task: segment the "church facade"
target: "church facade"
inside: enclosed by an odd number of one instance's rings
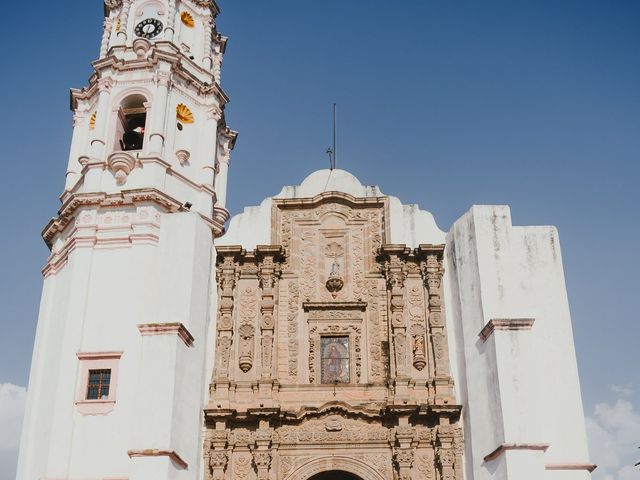
[[[321,170],[230,219],[226,207],[227,173],[237,134],[226,123],[224,111],[228,99],[221,86],[221,67],[227,40],[215,27],[219,9],[213,0],[106,0],[103,41],[88,86],[71,92],[74,128],[61,208],[42,233],[52,252],[43,270],[44,282],[19,459],[18,480],[490,480],[587,480],[595,467],[589,462],[579,382],[558,235],[553,227],[513,227],[508,206],[474,206],[443,233],[431,214],[363,183],[344,170]]]

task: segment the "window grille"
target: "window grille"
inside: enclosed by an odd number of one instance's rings
[[[109,392],[111,376],[111,369],[102,369],[98,370],[89,370],[89,376],[87,386],[86,400],[90,400],[107,399],[109,396]]]

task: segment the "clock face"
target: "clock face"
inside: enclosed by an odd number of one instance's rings
[[[163,29],[163,25],[161,21],[157,19],[153,18],[148,18],[141,21],[135,28],[135,34],[139,37],[150,39],[155,37],[161,33]]]

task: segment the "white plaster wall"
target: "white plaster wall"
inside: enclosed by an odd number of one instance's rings
[[[280,193],[266,199],[258,206],[246,207],[242,213],[232,218],[227,232],[219,241],[219,245],[239,245],[247,249],[253,249],[258,245],[271,245],[271,229],[272,199],[312,198],[320,194],[333,191],[345,193],[357,198],[386,197],[377,186],[365,186],[357,178],[347,171],[338,169],[334,170],[323,169],[311,173],[300,185],[283,187]],[[422,243],[442,244],[445,240],[445,233],[438,228],[431,213],[420,210],[417,205],[404,205],[395,197],[390,196],[389,201],[391,238],[385,240],[389,243],[406,244],[411,247],[416,247]]]
[[[214,262],[211,231],[196,213],[163,214],[159,245],[135,245],[129,248],[78,248],[70,255],[69,262],[61,271],[46,279],[29,390],[28,411],[24,428],[18,479],[66,478],[197,479],[201,474],[202,410],[208,383],[203,382],[207,368],[205,355],[213,353],[211,330],[215,330],[215,304],[212,300],[211,268]],[[112,412],[103,416],[82,416],[75,408],[75,399],[80,379],[77,352],[124,351],[119,368],[116,405]],[[195,338],[194,347],[189,349],[176,335],[141,336],[137,324],[182,322]],[[129,459],[126,451],[150,449],[175,450],[189,465],[189,470],[180,470],[165,459],[143,458]],[[151,472],[165,472],[162,476],[146,476]]]
[[[545,464],[588,464],[586,436],[572,332],[557,232],[553,227],[513,227],[508,206],[475,206],[454,224],[447,237],[447,271],[445,283],[450,344],[455,361],[453,373],[464,410],[466,448],[465,465],[467,477],[473,480],[508,478],[575,478],[585,479],[590,477],[587,472],[545,471]],[[497,331],[484,343],[477,335],[491,319],[535,318],[532,330]],[[507,452],[502,458],[486,463],[483,458],[504,443],[511,444],[550,444],[546,453],[529,450]],[[504,469],[500,467],[500,462],[507,462]]]

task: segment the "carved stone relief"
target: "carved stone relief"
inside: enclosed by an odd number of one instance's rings
[[[424,291],[421,285],[413,285],[409,290],[408,294],[409,310],[409,315],[411,324],[410,331],[412,340],[413,366],[420,372],[426,365],[425,316]]]
[[[234,290],[236,285],[237,271],[237,267],[234,251],[228,251],[219,254],[217,274],[219,297],[217,344],[216,374],[218,378],[228,378],[229,374],[229,366],[233,332]]]
[[[368,318],[369,334],[369,354],[370,376],[372,381],[382,381],[385,371],[383,361],[383,339],[381,323],[382,322],[379,304],[378,281],[374,279],[367,281],[367,292]]]
[[[246,373],[253,367],[254,357],[255,331],[254,325],[257,312],[257,292],[255,288],[251,286],[245,286],[240,293],[240,307],[239,311],[240,321],[240,325],[238,329],[239,343],[239,366],[242,371]]]
[[[298,375],[298,321],[300,305],[300,291],[298,282],[294,281],[289,281],[288,286],[288,308],[287,313],[288,353],[288,374],[291,379],[296,379]]]
[[[387,244],[386,199],[355,199],[329,191],[313,199],[273,199],[273,244],[246,251],[239,247],[218,247],[218,316],[216,361],[211,402],[205,412],[207,436],[204,446],[208,480],[307,480],[318,473],[339,469],[372,480],[462,480],[462,436],[458,425],[460,410],[455,403],[450,375],[442,290],[442,246],[424,245],[416,249]]]

